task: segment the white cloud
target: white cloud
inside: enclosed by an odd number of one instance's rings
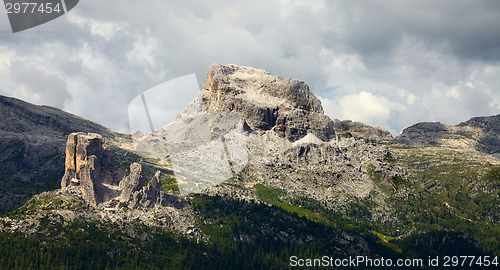
[[[391,101],[385,97],[376,96],[369,92],[361,91],[360,93],[347,95],[336,101],[328,100],[330,99],[320,98],[326,114],[334,118],[338,118],[342,120],[349,120],[358,121],[371,124],[372,125],[383,127],[391,131],[391,129],[388,123],[391,113],[404,110],[406,107],[399,103]]]
[[[158,42],[154,38],[148,37],[147,38],[140,36],[138,36],[134,44],[133,49],[126,54],[127,59],[131,62],[135,62],[141,64],[146,64],[152,66],[156,65],[155,56],[156,51],[159,49]]]
[[[359,55],[343,53],[332,57],[334,58],[330,65],[333,70],[342,71],[350,71],[350,72],[354,71],[358,72],[367,70],[360,56]]]
[[[313,12],[318,13],[324,11],[326,7],[326,4],[324,0],[281,0],[279,1],[283,9],[285,15],[291,15],[295,14],[296,10],[298,9],[305,10],[303,9],[308,9]]]
[[[77,9],[69,13],[67,19],[71,23],[73,23],[77,25],[81,28],[89,27],[92,35],[97,36],[103,38],[107,41],[111,40],[115,34],[119,31],[123,29],[127,26],[127,22],[108,22],[101,20],[94,20],[87,18],[83,17]]]
[[[412,93],[404,89],[397,89],[397,94],[401,97],[406,99],[406,101],[407,105],[411,105],[416,101],[417,97]]]
[[[457,88],[458,87],[451,87],[450,89],[446,91],[446,96],[448,97],[452,97],[456,99],[460,98],[461,96]]]
[[[11,89],[15,87],[16,87],[13,83],[10,77],[11,75],[10,73],[11,59],[16,55],[5,46],[0,46],[0,94],[3,88],[4,89]]]

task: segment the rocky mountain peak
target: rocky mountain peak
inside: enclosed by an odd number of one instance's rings
[[[273,130],[280,136],[292,141],[299,140],[310,132],[323,141],[328,141],[336,136],[333,127],[333,122],[324,113],[320,102],[309,89],[304,82],[291,78],[284,79],[261,69],[232,65],[213,64],[210,68],[203,83],[204,89],[200,92],[206,110],[223,111],[231,111],[239,113],[248,130],[259,132],[264,132],[268,130]]]
[[[262,103],[270,106],[283,105],[286,103],[289,107],[324,114],[323,109],[320,102],[309,89],[308,85],[299,80],[288,78],[285,79],[278,76],[273,75],[265,70],[231,64],[228,65],[214,64],[210,67],[203,84],[204,89],[209,91],[218,95],[231,94],[245,98],[254,103]]]
[[[81,133],[73,133],[68,136],[66,151],[65,174],[61,182],[62,189],[72,194],[80,197],[95,207],[103,207],[110,209],[117,207],[119,202],[128,203],[128,207],[133,209],[144,207],[150,207],[155,205],[162,206],[169,206],[182,207],[185,203],[173,194],[166,194],[163,190],[161,183],[160,171],[158,170],[146,187],[144,181],[142,165],[134,162],[130,166],[130,173],[121,179],[118,179],[118,174],[114,171],[112,151],[111,153],[104,138],[98,134],[79,132]]]

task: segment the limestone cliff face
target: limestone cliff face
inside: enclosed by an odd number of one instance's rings
[[[335,137],[332,120],[324,114],[321,104],[304,82],[293,79],[285,79],[275,76],[264,70],[234,65],[227,65],[213,64],[210,68],[203,84],[204,88],[200,93],[207,110],[224,111],[233,111],[239,113],[244,122],[246,128],[258,132],[273,130],[281,137],[286,138],[292,142],[300,139],[310,132],[325,142]]]
[[[130,166],[130,173],[121,179],[118,179],[117,173],[115,173],[112,157],[112,153],[108,148],[105,140],[99,134],[85,133],[73,133],[68,136],[66,151],[65,174],[61,182],[61,187],[80,196],[86,201],[94,206],[101,206],[105,208],[111,208],[118,207],[119,202],[128,204],[129,208],[153,207],[155,204],[163,206],[173,206],[179,208],[185,206],[185,200],[179,199],[177,196],[165,193],[162,188],[160,171],[157,172],[147,186],[144,186],[144,180],[142,166],[138,163],[132,163]]]
[[[139,190],[143,187],[144,183],[142,172],[142,166],[138,163],[132,163],[130,166],[130,174],[126,176],[121,180],[119,184],[119,188],[122,192],[119,198],[120,201],[127,201],[133,193]]]
[[[156,173],[148,184],[132,194],[131,200],[128,206],[133,209],[143,207],[150,207],[154,205],[167,206],[172,206],[176,208],[182,208],[188,203],[183,199],[182,199],[177,196],[170,194],[165,193],[161,184],[160,177],[160,173],[158,170]]]
[[[172,149],[180,148],[185,144],[200,146],[197,151],[169,152],[172,160],[183,160],[177,157],[177,152],[184,156],[196,153],[187,167],[188,162],[176,162],[192,172],[207,171],[206,167],[216,169],[219,176],[225,168],[216,163],[210,163],[203,159],[196,159],[198,153],[202,153],[199,142],[207,144],[221,133],[215,128],[231,121],[225,119],[218,121],[215,112],[230,112],[243,121],[243,139],[236,145],[245,153],[242,169],[227,174],[226,179],[236,175],[240,180],[252,183],[256,182],[284,190],[290,198],[296,196],[305,196],[317,200],[334,209],[349,209],[349,205],[352,200],[368,200],[377,206],[371,215],[375,219],[383,219],[387,213],[383,190],[372,179],[373,170],[380,174],[380,182],[396,192],[406,193],[404,185],[394,185],[394,179],[406,181],[405,171],[384,161],[385,156],[390,156],[390,152],[386,146],[378,145],[378,140],[391,140],[392,136],[386,130],[361,123],[349,121],[332,120],[324,114],[320,101],[315,97],[306,84],[298,80],[281,78],[263,70],[233,65],[214,64],[210,68],[203,84],[204,88],[195,100],[189,104],[175,122],[165,127],[164,135],[167,139],[167,145],[177,143]],[[231,157],[232,164],[239,159]],[[206,147],[213,152],[215,147]]]
[[[350,138],[350,137],[366,139],[371,140],[392,140],[393,138],[391,134],[386,130],[382,128],[365,124],[360,122],[355,122],[348,120],[341,121],[337,119],[333,119],[334,127],[336,133],[338,137],[346,138]]]
[[[101,135],[89,133],[73,133],[68,136],[66,149],[65,174],[61,182],[61,187],[64,188],[70,185],[79,186],[85,200],[94,205],[96,205],[102,201],[103,197],[104,188],[103,184],[113,184],[113,170],[112,154],[105,144],[105,142]]]
[[[0,212],[13,210],[21,205],[34,195],[45,190],[52,190],[59,184],[64,173],[65,161],[64,153],[68,134],[75,132],[89,132],[101,134],[105,138],[115,140],[125,140],[129,138],[127,134],[116,132],[94,122],[58,109],[46,106],[39,106],[14,98],[0,95],[0,187],[9,187],[0,189]]]

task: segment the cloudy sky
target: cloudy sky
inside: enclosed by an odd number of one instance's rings
[[[0,11],[0,94],[19,98],[33,103],[54,106],[97,122],[119,131],[129,132],[127,109],[129,103],[142,92],[159,84],[195,72],[200,86],[210,65],[214,63],[243,65],[264,69],[276,75],[304,80],[321,100],[326,113],[332,118],[349,119],[383,127],[396,136],[404,128],[417,122],[438,121],[447,124],[457,124],[474,116],[500,114],[500,1],[455,1],[323,1],[319,0],[193,1],[164,0],[134,1],[83,0],[66,15],[35,28],[13,34],[6,14]]]

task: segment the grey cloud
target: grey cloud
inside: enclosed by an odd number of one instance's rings
[[[490,106],[491,98],[492,100],[492,95],[486,93],[486,92],[475,89],[467,88],[460,91],[463,95],[463,99],[460,99],[462,103],[461,106],[456,106],[464,111],[459,114],[462,115],[471,117],[478,116],[488,116],[493,114],[496,112]],[[468,120],[464,119],[463,121]]]
[[[125,109],[129,101],[139,93],[165,81],[194,72],[198,75],[200,85],[210,64],[215,62],[247,65],[265,69],[282,76],[299,78],[313,85],[320,85],[325,77],[320,66],[317,52],[308,45],[314,35],[308,31],[308,25],[303,23],[314,17],[311,13],[297,21],[288,21],[281,18],[280,4],[276,2],[266,9],[266,1],[234,4],[228,2],[205,4],[201,2],[195,4],[189,3],[153,1],[146,5],[132,1],[122,1],[119,6],[109,1],[87,1],[79,4],[77,8],[63,18],[67,20],[84,19],[81,25],[61,19],[39,29],[51,29],[56,34],[41,36],[25,36],[26,42],[17,37],[13,37],[10,46],[18,55],[35,56],[34,50],[53,42],[62,43],[67,50],[61,53],[67,60],[61,61],[53,57],[47,60],[47,68],[61,72],[70,79],[77,80],[95,94],[93,98],[88,95],[78,98],[78,103],[89,103],[88,107],[75,104],[67,109],[117,129],[124,130],[123,124],[126,120]],[[154,40],[159,47],[151,53],[157,63],[150,65],[142,65],[129,60],[126,56],[133,48],[136,41],[141,38]],[[124,27],[108,40],[93,34],[92,21],[113,23]],[[82,59],[75,58],[86,47],[95,58],[102,58],[103,64],[102,70],[91,70],[83,64]],[[96,105],[92,100],[105,98],[112,95],[109,106],[93,111],[83,111]],[[96,113],[108,108],[113,108],[121,113]],[[105,82],[109,82],[115,86],[110,91]],[[247,21],[241,20],[238,15],[246,15]],[[104,119],[102,115],[108,117],[117,116],[113,119]],[[50,48],[46,48],[46,53],[51,54]],[[237,12],[236,17],[231,18],[232,13]],[[295,27],[287,26],[291,22]],[[118,120],[119,115],[125,120]]]
[[[409,106],[407,110],[398,115],[392,115],[391,126],[398,127],[399,131],[403,128],[414,124],[418,122],[433,122],[437,121],[445,124],[454,125],[476,116],[486,116],[494,114],[499,111],[493,109],[489,106],[492,96],[486,92],[466,87],[460,87],[457,92],[461,95],[457,98],[448,96],[444,93],[439,99],[431,95],[427,96],[423,96]]]
[[[37,103],[62,108],[67,101],[71,100],[72,95],[68,92],[66,82],[62,79],[54,75],[46,75],[43,70],[24,63],[14,62],[11,66],[11,74],[14,78],[21,86],[25,87],[27,91],[37,96],[34,101]],[[31,97],[25,97],[29,99]]]
[[[296,78],[305,81],[313,91],[323,97],[335,99],[365,91],[405,105],[408,109],[390,113],[388,123],[393,131],[418,121],[437,119],[445,121],[458,121],[477,113],[499,113],[498,105],[480,106],[482,100],[500,99],[495,93],[500,83],[496,69],[489,75],[481,71],[486,64],[498,68],[500,33],[495,26],[500,25],[499,1],[347,1],[183,1],[120,1],[119,5],[112,1],[83,0],[68,14],[22,35],[0,35],[0,45],[15,53],[12,59],[19,67],[9,67],[17,79],[15,85],[30,84],[29,91],[51,95],[59,91],[65,99],[53,103],[64,109],[121,131],[128,131],[127,106],[134,97],[156,85],[195,72],[200,86],[210,65],[217,62],[224,64],[231,63],[265,69],[279,76]],[[476,74],[476,94],[469,99],[466,92],[452,103],[446,95],[440,102],[435,102],[429,97],[436,86],[441,91],[468,81],[475,70]],[[30,65],[30,59],[37,59],[31,67],[44,70],[59,76],[42,78],[47,83],[54,83],[58,90],[44,89],[21,77],[22,67]],[[342,54],[358,56],[364,68],[331,71],[330,65],[335,58]],[[411,105],[405,104],[407,97],[397,95],[401,88],[419,98]],[[449,106],[452,113],[445,114],[444,106]],[[5,93],[14,91],[0,85]],[[322,2],[326,6],[314,6]],[[34,34],[43,30],[46,34]],[[70,95],[64,96],[64,88]]]
[[[344,34],[345,47],[362,55],[367,64],[373,67],[384,66],[393,55],[401,40],[405,34],[417,37],[430,47],[441,48],[443,53],[449,53],[461,59],[470,60],[492,61],[497,62],[500,58],[500,33],[496,25],[500,25],[500,6],[497,1],[373,1],[367,2],[349,1],[344,8],[348,11],[343,16],[344,26],[343,30]]]
[[[415,103],[408,107],[408,109],[398,116],[392,118],[390,121],[393,126],[398,128],[397,130],[399,133],[402,129],[419,122],[432,122],[437,121],[432,114],[433,114],[429,107],[421,100],[417,100]]]

